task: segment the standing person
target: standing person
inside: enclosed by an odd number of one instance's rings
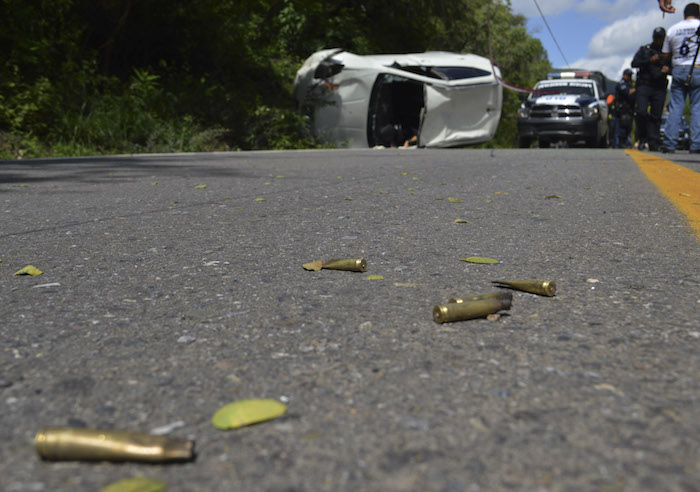
[[[660,148],[660,131],[661,117],[665,101],[667,85],[667,77],[669,70],[667,59],[662,56],[662,49],[666,34],[665,30],[660,26],[653,30],[652,43],[639,48],[635,55],[631,65],[639,69],[636,80],[637,140],[641,151],[647,143],[649,150],[657,152]]]
[[[672,61],[672,73],[671,96],[668,119],[665,128],[665,138],[663,152],[668,153],[674,153],[678,139],[681,120],[685,106],[686,98],[690,98],[690,153],[700,153],[700,70],[693,67],[699,45],[697,32],[700,27],[700,6],[696,3],[689,3],[684,10],[684,20],[675,24],[669,29],[662,48],[663,56]]]
[[[615,93],[615,104],[616,128],[614,144],[614,148],[628,148],[630,145],[630,135],[633,124],[634,104],[634,96],[635,90],[631,85],[632,69],[625,69],[622,78],[616,86]]]
[[[615,96],[611,93],[606,97],[606,102],[608,109],[608,119],[607,123],[608,127],[608,146],[614,148],[616,147],[616,129],[615,106]]]

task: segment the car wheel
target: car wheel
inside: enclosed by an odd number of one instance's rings
[[[603,135],[600,135],[598,141],[598,147],[601,148],[607,148],[608,146],[608,141],[607,134]]]
[[[586,139],[586,147],[592,148],[596,148],[600,146],[601,139],[598,135],[595,137]]]
[[[518,140],[518,147],[521,148],[530,148],[531,144],[532,143],[530,138],[523,137],[519,137]]]
[[[539,146],[539,148],[550,148],[551,144],[549,140],[544,139],[540,138],[538,142]]]

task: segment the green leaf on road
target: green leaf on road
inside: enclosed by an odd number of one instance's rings
[[[370,275],[364,278],[366,280],[384,280],[384,277],[381,275]]]
[[[40,270],[32,265],[28,265],[15,273],[14,275],[28,275],[35,276],[43,274],[43,271]]]
[[[465,258],[461,258],[458,260],[471,263],[484,264],[496,264],[500,263],[499,260],[486,257],[470,256],[472,257]]]
[[[286,412],[287,406],[277,400],[269,399],[244,399],[226,405],[222,407],[216,412],[212,418],[212,424],[217,428],[223,430],[233,429],[266,421],[282,416]]]
[[[205,184],[201,184],[203,185],[198,185],[193,188],[197,189],[203,189],[207,188],[207,185]]]
[[[167,482],[160,480],[153,479],[142,477],[137,477],[133,478],[128,478],[113,483],[101,489],[100,492],[160,492],[165,490],[167,486]]]
[[[457,199],[450,197],[448,197],[448,201],[452,203],[463,203],[463,200]]]
[[[264,198],[256,198],[255,201],[258,202],[266,201],[266,199]]]
[[[554,194],[556,195],[549,195],[544,198],[548,199],[559,199],[563,198],[563,196]]]
[[[468,223],[470,222],[464,219],[456,219],[452,222],[457,223]]]

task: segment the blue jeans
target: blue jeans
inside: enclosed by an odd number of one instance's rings
[[[673,68],[673,81],[671,87],[671,96],[669,108],[669,116],[664,130],[665,136],[664,147],[670,150],[675,150],[679,135],[681,119],[685,106],[686,97],[690,99],[690,150],[700,150],[700,69],[694,69],[692,79],[690,86],[684,85],[690,71],[691,65],[678,65]]]

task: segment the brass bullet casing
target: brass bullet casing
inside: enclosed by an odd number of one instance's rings
[[[508,287],[514,289],[539,295],[551,297],[555,295],[556,291],[556,283],[553,281],[531,280],[523,280],[511,281],[500,280],[496,281],[492,281],[492,283],[496,284],[500,287]]]
[[[445,305],[436,305],[433,309],[433,318],[436,323],[442,323],[465,320],[484,317],[502,310],[509,310],[512,302],[511,298],[505,297],[503,298],[491,298],[467,301],[460,303],[449,303]]]
[[[322,268],[327,269],[361,272],[366,272],[367,268],[367,263],[365,259],[345,258],[341,259],[325,259],[322,263]]]
[[[469,301],[474,301],[486,299],[507,299],[512,301],[512,292],[492,292],[484,294],[473,296],[467,296],[455,297],[448,300],[448,303],[456,303],[460,304]]]
[[[116,461],[133,461],[157,463],[171,461],[184,461],[191,460],[193,456],[194,441],[170,438],[170,437],[137,432],[111,430],[64,427],[48,427],[40,430],[35,437],[35,447],[40,457],[47,460]]]

